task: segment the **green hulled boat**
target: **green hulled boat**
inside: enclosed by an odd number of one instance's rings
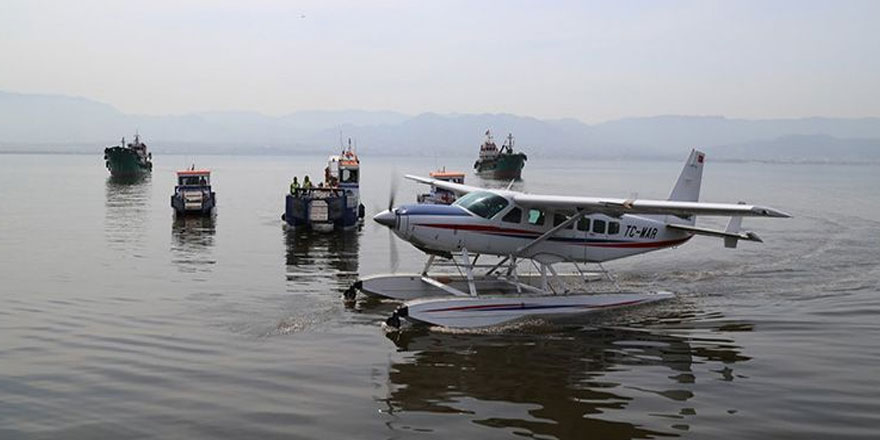
[[[483,143],[480,148],[479,158],[474,165],[475,170],[480,177],[490,179],[503,179],[501,180],[521,179],[521,171],[525,164],[527,157],[524,153],[514,153],[513,148],[514,138],[510,133],[499,151],[494,142],[491,133],[487,129],[486,134],[486,139]]]
[[[120,146],[114,146],[105,148],[104,153],[105,164],[112,177],[135,177],[150,172],[152,168],[151,157],[151,153],[147,152],[146,144],[140,141],[139,136],[136,134],[133,142],[126,144],[124,137]]]

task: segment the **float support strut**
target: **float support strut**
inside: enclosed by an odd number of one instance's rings
[[[473,269],[472,265],[470,261],[469,254],[467,248],[462,247],[462,255],[465,265],[466,275],[468,283],[469,291],[471,296],[477,296],[473,273]]]

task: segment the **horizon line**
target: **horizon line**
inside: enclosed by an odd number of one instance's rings
[[[817,119],[834,120],[855,120],[880,119],[880,115],[846,116],[825,116],[821,115],[801,116],[781,116],[762,118],[755,118],[732,116],[721,114],[699,114],[661,113],[652,115],[626,116],[594,122],[588,122],[576,117],[571,116],[552,118],[544,118],[536,116],[504,112],[444,112],[427,110],[415,113],[386,109],[366,109],[360,108],[326,109],[317,108],[293,110],[278,114],[269,113],[257,110],[233,109],[201,110],[193,110],[181,112],[153,113],[132,113],[124,111],[112,103],[85,96],[60,93],[49,93],[43,92],[35,93],[15,91],[0,89],[0,94],[50,98],[59,98],[88,101],[107,106],[126,116],[169,117],[195,116],[213,113],[235,113],[256,115],[267,118],[279,119],[306,112],[338,113],[349,112],[382,113],[393,113],[410,118],[415,118],[427,115],[434,115],[446,117],[467,116],[511,116],[519,118],[529,118],[541,121],[561,121],[572,120],[588,126],[600,125],[608,123],[626,120],[638,120],[672,118],[684,118],[717,119],[747,121],[784,121]]]

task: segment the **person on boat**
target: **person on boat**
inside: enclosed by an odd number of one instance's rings
[[[294,176],[292,181],[290,185],[290,192],[291,194],[295,194],[297,190],[301,189],[300,188],[300,185],[296,176]]]
[[[303,183],[303,188],[306,189],[312,189],[313,187],[313,185],[308,175],[307,174],[304,178]]]

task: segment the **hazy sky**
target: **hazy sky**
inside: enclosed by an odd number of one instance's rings
[[[78,95],[109,103],[126,112],[157,114],[210,110],[250,110],[277,115],[304,109],[365,109],[448,113],[505,112],[544,118],[574,117],[590,123],[622,117],[665,114],[712,115],[751,118],[818,116],[880,116],[880,1],[509,1],[170,1],[2,1],[0,15],[0,91]]]

